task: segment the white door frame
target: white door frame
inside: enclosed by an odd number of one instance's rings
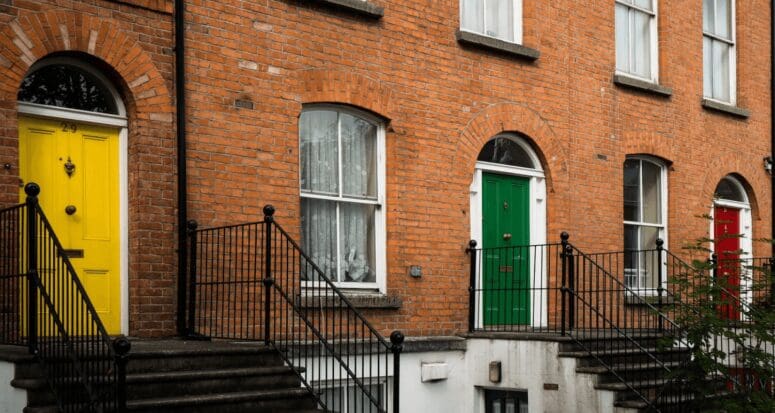
[[[125,335],[129,333],[128,300],[128,187],[127,158],[128,125],[125,106],[118,92],[106,78],[88,66],[74,59],[54,58],[44,60],[42,64],[33,65],[30,72],[48,64],[63,63],[76,66],[97,77],[113,96],[117,106],[119,115],[107,114],[22,102],[18,102],[18,114],[33,117],[58,120],[63,120],[117,128],[118,132],[119,213],[120,251],[119,274],[120,304],[120,333]]]
[[[530,146],[521,138],[509,135],[499,135],[495,137],[506,137],[520,145],[530,157],[537,169],[526,168],[501,164],[477,161],[475,165],[473,180],[470,186],[470,217],[471,239],[477,242],[477,247],[481,249],[483,232],[482,223],[482,177],[485,172],[509,176],[528,178],[530,186],[530,203],[529,207],[530,221],[530,245],[546,245],[546,182],[540,160]],[[539,286],[532,286],[531,306],[535,308],[548,309],[548,298],[546,293],[548,286],[548,273],[542,274],[543,285]],[[531,327],[545,327],[548,323],[548,313],[536,314],[531,307]],[[477,285],[482,285],[481,264],[477,269]],[[483,311],[477,311],[478,316],[477,325],[483,325]],[[544,253],[541,268],[546,268],[546,257]],[[536,263],[531,261],[530,273],[534,271]],[[540,303],[537,307],[534,303]],[[482,304],[481,299],[478,304]]]
[[[740,230],[741,237],[740,242],[741,253],[739,257],[742,260],[748,258],[752,258],[753,241],[752,226],[752,216],[750,203],[746,189],[738,180],[731,176],[727,176],[723,178],[735,184],[744,198],[743,202],[717,198],[713,200],[710,213],[711,218],[710,222],[709,237],[710,241],[715,241],[715,207],[725,207],[739,210]],[[752,274],[750,269],[745,269],[741,264],[740,275],[740,283],[741,291],[740,298],[743,303],[751,305],[752,301]],[[710,243],[711,257],[715,252],[715,242]]]

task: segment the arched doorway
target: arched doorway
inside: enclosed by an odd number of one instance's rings
[[[471,212],[471,236],[483,250],[483,269],[479,275],[478,285],[482,285],[481,309],[477,310],[479,325],[525,325],[546,326],[546,314],[532,311],[533,307],[547,309],[545,291],[548,280],[542,276],[536,276],[534,269],[543,267],[529,247],[545,244],[546,212],[545,204],[546,188],[544,173],[540,160],[526,138],[517,134],[499,134],[485,144],[478,157],[470,190]],[[510,257],[503,258],[506,252]]]
[[[40,204],[71,261],[105,327],[110,335],[127,331],[127,301],[126,297],[127,273],[127,238],[126,153],[127,121],[125,107],[116,89],[101,73],[85,62],[73,58],[55,57],[40,61],[31,67],[21,84],[18,93],[19,168],[21,183],[36,182],[41,186]]]
[[[751,209],[749,199],[745,189],[740,180],[729,174],[721,180],[715,189],[712,213],[713,218],[711,231],[713,242],[713,250],[717,257],[717,282],[729,292],[732,297],[726,295],[722,296],[722,303],[719,307],[720,314],[724,319],[736,320],[740,319],[739,307],[734,304],[738,299],[747,300],[746,293],[741,296],[741,291],[748,291],[749,278],[744,272],[748,270],[742,264],[743,260],[750,255],[752,248],[752,232]]]

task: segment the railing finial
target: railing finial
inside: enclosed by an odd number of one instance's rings
[[[187,228],[189,232],[193,232],[197,230],[198,226],[198,222],[197,221],[192,219],[187,221]]]
[[[265,216],[264,219],[265,222],[269,222],[273,221],[273,216],[275,212],[275,207],[270,204],[268,204],[263,207],[263,212]]]
[[[390,336],[390,340],[394,347],[402,348],[403,343],[405,339],[404,335],[401,331],[397,330],[392,332]]]
[[[563,242],[567,242],[569,238],[569,233],[565,231],[562,231],[560,235],[560,237]]]
[[[41,190],[39,185],[35,182],[31,182],[26,184],[24,188],[25,192],[25,194],[29,197],[33,197],[33,198],[38,196]]]
[[[664,245],[664,240],[660,238],[657,238],[656,242],[656,246],[657,250],[662,250]]]
[[[472,240],[469,241],[468,245],[467,252],[476,249],[477,243],[477,241],[472,239]]]

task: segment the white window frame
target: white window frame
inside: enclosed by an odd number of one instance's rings
[[[376,290],[382,294],[386,294],[386,258],[385,199],[386,172],[385,159],[385,122],[370,113],[347,106],[331,104],[312,104],[303,106],[302,111],[325,110],[348,114],[364,120],[376,126],[377,188],[377,200],[370,199],[322,195],[309,193],[301,190],[301,128],[299,128],[299,192],[300,198],[315,199],[349,203],[374,205],[375,257],[375,282],[342,282],[331,280],[337,287],[355,290]],[[302,286],[309,289],[326,288],[321,281],[302,281]],[[338,136],[337,143],[339,147],[338,155],[339,181],[338,188],[342,189],[341,156],[341,140]],[[337,242],[337,269],[341,268],[341,255],[338,251],[340,242]],[[337,220],[337,241],[339,236],[339,224]]]
[[[645,80],[652,83],[658,83],[659,79],[659,60],[658,37],[658,0],[653,0],[653,11],[646,10],[633,4],[629,4],[622,0],[615,0],[615,4],[621,5],[630,9],[639,11],[651,15],[650,22],[650,32],[649,47],[651,56],[650,63],[650,76],[646,77],[627,71],[621,70],[616,66],[615,72],[616,74],[641,80]],[[628,13],[628,26],[630,43],[627,48],[629,67],[632,67],[633,63],[632,43],[634,38],[631,33],[633,29],[632,15]],[[614,28],[614,34],[616,37],[616,31]],[[616,51],[616,47],[613,49]]]
[[[487,33],[486,20],[487,22],[486,16],[483,16],[483,28],[482,32],[479,32],[463,27],[464,11],[464,6],[463,4],[464,0],[460,0],[459,6],[460,12],[460,30],[463,31],[495,39],[509,43],[522,44],[523,31],[522,0],[513,0],[513,19],[514,23],[513,34],[514,40],[512,41],[506,40],[501,38],[488,35]],[[488,0],[482,0],[482,8],[481,13],[484,14],[487,9],[486,5]]]
[[[720,42],[725,43],[730,46],[729,59],[728,66],[729,64],[729,101],[724,101],[713,96],[713,79],[711,79],[711,91],[705,90],[703,81],[703,95],[705,99],[727,104],[736,105],[736,0],[730,0],[730,11],[729,15],[730,21],[730,39],[726,39],[715,34],[716,33],[706,32],[703,26],[703,40],[707,38],[711,39],[711,44],[714,42]],[[713,61],[711,57],[710,62],[711,66],[709,73],[713,74]],[[716,18],[715,25],[718,28],[718,15],[714,12]],[[711,0],[714,4],[714,11],[717,0]],[[703,77],[705,72],[705,67],[703,67]]]
[[[660,211],[662,224],[656,224],[643,222],[641,217],[641,221],[633,221],[623,220],[623,224],[622,228],[624,231],[624,225],[634,226],[639,228],[644,227],[658,228],[658,238],[663,240],[663,248],[668,250],[668,186],[667,165],[662,161],[656,158],[645,155],[636,155],[632,156],[627,156],[626,160],[637,160],[641,162],[648,162],[659,167],[661,183],[660,192]],[[641,287],[640,277],[647,274],[641,274],[641,268],[637,268],[638,274],[636,274],[638,280],[634,286],[624,284],[629,288],[633,289],[637,293],[648,295],[657,294],[657,289],[649,286],[649,282],[642,282],[647,287]],[[642,203],[643,180],[642,171],[642,166],[639,170],[639,197]],[[645,249],[640,245],[641,239],[639,235],[637,239],[638,245],[635,250],[640,250]],[[664,289],[667,285],[667,280],[663,279],[661,284]],[[662,260],[662,265],[666,266],[666,260]],[[667,274],[666,273],[663,267],[663,274]],[[652,278],[657,274],[651,274]],[[629,269],[625,268],[625,272]]]

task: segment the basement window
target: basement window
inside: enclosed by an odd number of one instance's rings
[[[528,392],[525,390],[502,390],[484,389],[485,405],[485,413],[528,413]]]

